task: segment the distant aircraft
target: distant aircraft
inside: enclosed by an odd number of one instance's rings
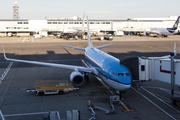
[[[74,27],[69,29],[65,29],[64,28],[63,33],[73,33],[73,35],[76,35],[81,36],[85,31],[84,25],[85,23],[85,19],[84,21],[85,17],[85,14],[84,14],[82,22],[82,27]]]
[[[75,36],[82,37],[83,34],[87,32],[87,29],[85,27],[85,14],[84,12],[82,23],[82,27],[73,27],[68,29],[64,29],[63,32],[64,33],[72,33],[74,37]],[[99,30],[101,29],[90,29],[90,33],[95,34],[101,31]]]
[[[169,35],[174,35],[172,34],[178,33],[178,29],[177,31],[180,16],[178,16],[178,17],[172,28],[151,28],[149,29],[151,30],[146,33],[149,34],[150,36],[150,34],[154,35],[155,33],[156,36],[160,35],[166,37]]]
[[[131,87],[131,83],[132,79],[130,72],[126,67],[120,64],[120,60],[114,57],[99,50],[100,49],[114,44],[109,44],[101,46],[95,47],[93,45],[91,39],[89,27],[88,16],[87,18],[88,38],[88,46],[85,48],[76,47],[64,45],[57,44],[60,45],[60,46],[72,48],[85,51],[85,59],[83,62],[87,67],[76,66],[59,64],[49,63],[40,62],[34,61],[30,61],[14,59],[7,58],[5,54],[4,47],[2,46],[3,48],[4,58],[9,61],[20,62],[33,64],[40,65],[55,67],[69,69],[73,70],[73,71],[70,75],[70,80],[74,85],[79,86],[83,84],[85,80],[89,80],[89,76],[86,74],[88,73],[92,74],[99,79],[103,81],[108,85],[116,90],[117,94],[118,93],[122,91],[125,91]]]

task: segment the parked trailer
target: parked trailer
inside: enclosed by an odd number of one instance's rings
[[[41,96],[47,94],[63,94],[68,92],[72,90],[76,90],[80,88],[76,88],[74,87],[69,83],[65,80],[37,80],[35,83],[35,89],[26,89],[27,92],[34,92],[37,94],[35,95],[40,95]]]

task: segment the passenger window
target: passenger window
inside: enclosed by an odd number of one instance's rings
[[[115,72],[113,72],[114,77],[115,76]]]
[[[115,76],[119,75],[115,72],[113,72],[113,75]]]

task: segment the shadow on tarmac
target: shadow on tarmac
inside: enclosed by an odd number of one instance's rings
[[[75,54],[77,55],[70,54],[68,51],[68,54],[57,54],[53,51],[47,51],[47,54],[43,54],[23,55],[19,55],[6,53],[6,55],[8,58],[17,59],[32,61],[46,62],[49,63],[65,64],[72,65],[84,66],[82,62],[81,63],[81,59],[84,59],[84,55],[82,54]],[[135,56],[152,57],[159,57],[168,55],[172,52],[141,52],[131,51],[127,53],[117,53],[111,52],[107,53],[119,59],[123,58],[124,57],[131,56]],[[14,68],[29,67],[37,67],[35,66],[42,67],[47,67],[45,66],[36,65],[24,63],[16,63],[18,62],[14,63],[12,67]],[[6,68],[7,66],[7,64],[3,64],[3,63],[10,62],[5,60],[3,55],[1,52],[0,57],[0,68]],[[176,56],[175,59],[180,59],[180,56]]]

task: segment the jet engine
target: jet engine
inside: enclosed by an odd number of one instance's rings
[[[77,86],[81,86],[84,82],[84,74],[80,73],[80,72],[76,70],[74,71],[70,74],[70,80],[73,84]]]

